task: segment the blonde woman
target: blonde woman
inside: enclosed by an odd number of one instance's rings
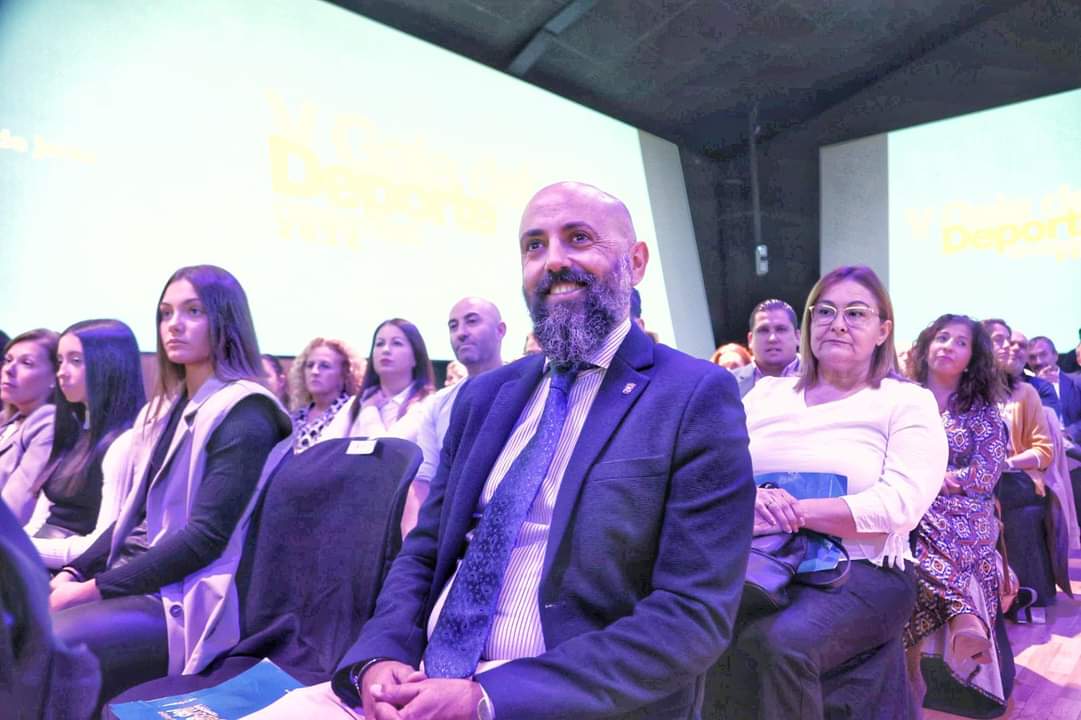
[[[293,400],[294,451],[299,454],[321,440],[339,436],[327,431],[332,421],[358,391],[365,366],[349,345],[338,339],[317,337],[311,341],[297,357],[289,373],[290,396]]]

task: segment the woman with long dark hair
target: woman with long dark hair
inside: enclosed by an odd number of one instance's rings
[[[19,334],[5,345],[0,380],[0,493],[20,524],[25,524],[32,514],[38,480],[48,463],[53,437],[54,405],[57,366],[56,362],[58,335],[52,330],[40,328]]]
[[[909,355],[909,376],[935,395],[949,445],[948,465],[939,493],[917,526],[915,552],[917,564],[917,603],[904,634],[910,680],[919,707],[925,692],[920,666],[924,651],[943,655],[956,680],[1003,705],[1005,699],[997,672],[976,672],[975,664],[991,665],[997,657],[993,644],[993,627],[998,610],[999,586],[996,546],[998,531],[994,492],[1007,451],[1007,435],[996,404],[1005,397],[1005,387],[995,363],[990,336],[979,323],[964,315],[943,314],[922,331]]]
[[[68,643],[86,643],[102,664],[103,700],[130,686],[162,675],[197,672],[239,640],[239,602],[232,582],[243,543],[243,529],[265,477],[261,469],[273,449],[279,458],[287,449],[291,422],[278,401],[262,384],[261,360],[246,295],[234,276],[219,267],[204,265],[181,268],[169,278],[159,299],[157,311],[159,376],[154,396],[136,418],[131,452],[132,488],[113,527],[54,578],[50,602],[56,634]]]
[[[91,546],[94,537],[111,525],[130,486],[130,477],[124,477],[123,469],[130,446],[130,434],[126,434],[145,398],[138,345],[129,326],[117,320],[104,319],[79,322],[62,332],[58,345],[58,384],[60,391],[56,400],[53,443],[49,463],[38,483],[39,493],[35,513],[25,528],[48,568],[60,568]]]
[[[380,323],[374,334],[361,387],[347,408],[338,414],[327,431],[327,437],[365,437],[392,436],[416,440],[419,403],[435,390],[434,370],[430,361],[424,340],[415,325],[401,318],[393,318]],[[349,423],[344,427],[338,427],[344,422]]]

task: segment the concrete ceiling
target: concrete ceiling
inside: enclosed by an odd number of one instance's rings
[[[495,68],[642,128],[696,152],[721,157],[744,145],[753,108],[757,106],[759,130],[765,138],[807,121],[854,96],[886,76],[914,62],[1001,13],[1017,9],[1026,0],[336,0],[336,4]],[[1013,38],[986,59],[1007,65],[1017,43],[1040,42],[1040,37]],[[1069,57],[1050,52],[1046,62],[1077,66],[1078,53]],[[1078,0],[1062,3],[1076,14]]]

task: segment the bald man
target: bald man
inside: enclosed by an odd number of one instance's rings
[[[450,310],[448,324],[451,346],[456,358],[467,370],[467,378],[443,389],[425,399],[418,415],[419,425],[415,441],[423,452],[423,460],[411,486],[403,513],[401,526],[403,537],[416,525],[419,508],[428,494],[430,483],[438,468],[440,453],[455,399],[467,380],[502,366],[501,348],[506,332],[506,326],[497,307],[485,298],[467,297],[458,301]]]
[[[524,211],[519,234],[523,292],[542,352],[470,379],[457,396],[432,489],[384,584],[375,611],[332,679],[333,696],[324,687],[292,693],[284,700],[294,717],[332,717],[332,712],[303,705],[307,696],[330,697],[339,716],[354,716],[361,704],[366,718],[417,720],[671,719],[697,717],[701,676],[728,646],[740,597],[751,535],[754,490],[743,411],[734,378],[723,369],[652,342],[629,318],[631,288],[644,274],[650,253],[636,238],[628,209],[612,195],[580,183],[560,183],[538,191]]]

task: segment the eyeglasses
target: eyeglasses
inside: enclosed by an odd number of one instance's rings
[[[816,325],[826,326],[833,323],[840,311],[847,326],[852,327],[862,327],[867,325],[878,316],[875,310],[869,306],[861,303],[851,304],[840,310],[834,305],[830,303],[817,303],[809,308],[811,322]]]

